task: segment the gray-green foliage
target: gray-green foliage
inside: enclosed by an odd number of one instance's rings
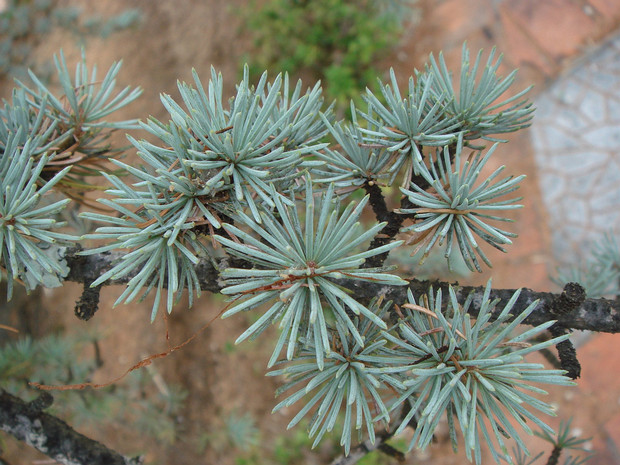
[[[15,135],[8,138],[6,147],[0,162],[0,187],[2,194],[0,209],[0,259],[8,277],[8,299],[12,297],[14,280],[21,279],[31,290],[31,280],[25,279],[28,271],[35,279],[35,285],[45,281],[45,274],[57,278],[65,273],[65,269],[59,260],[49,256],[44,250],[55,244],[69,244],[78,238],[55,230],[64,225],[54,218],[70,201],[69,198],[46,204],[41,199],[70,169],[65,168],[50,179],[38,183],[49,157],[45,153],[36,163],[34,155],[37,139],[28,139],[22,148],[18,143],[22,133],[21,128]]]
[[[326,162],[326,170],[319,166],[314,170],[315,182],[332,183],[342,192],[350,190],[356,190],[368,182],[387,182],[390,177],[386,169],[393,164],[392,153],[385,147],[372,146],[366,142],[362,129],[358,124],[355,106],[351,102],[352,125],[338,122],[332,125],[323,115],[323,121],[335,141],[339,145],[339,150],[333,150],[327,147],[316,153],[317,158]]]
[[[296,363],[279,370],[268,372],[270,376],[286,375],[288,382],[277,390],[278,395],[296,386],[300,388],[274,407],[274,412],[298,402],[311,393],[312,397],[289,423],[289,428],[297,424],[317,405],[317,409],[310,422],[308,429],[310,437],[316,436],[313,446],[317,445],[326,432],[332,431],[340,413],[344,409],[343,429],[340,442],[347,455],[350,451],[352,435],[355,430],[360,441],[365,431],[373,442],[375,437],[374,424],[377,420],[389,424],[389,412],[379,392],[386,383],[402,385],[388,374],[381,373],[392,358],[385,351],[386,340],[380,337],[381,328],[367,318],[355,318],[351,324],[356,334],[364,334],[366,344],[362,344],[342,323],[336,323],[339,338],[331,340],[327,359],[321,367],[316,362],[315,345],[314,341],[307,341],[306,346],[295,359]],[[389,304],[382,307],[376,300],[370,307],[380,317],[386,316]],[[374,404],[374,412],[369,408]]]
[[[352,107],[352,123],[335,122],[330,108],[324,109],[321,87],[290,86],[287,76],[262,77],[253,86],[247,71],[230,101],[223,96],[223,78],[213,70],[205,85],[194,71],[194,84],[179,83],[180,104],[167,94],[160,98],[170,117],[167,123],[151,118],[140,126],[150,134],[149,141],[129,137],[143,166],[136,166],[108,157],[99,130],[135,127],[135,122],[107,123],[100,120],[137,97],[138,91],[113,92],[115,65],[95,92],[95,77],[81,63],[72,82],[63,59],[56,60],[65,97],[53,97],[35,76],[35,90],[24,89],[14,94],[20,110],[7,102],[1,119],[6,135],[2,153],[3,179],[0,225],[1,264],[11,281],[37,266],[61,279],[60,265],[40,251],[56,241],[73,242],[74,237],[50,230],[66,199],[39,206],[40,197],[88,160],[111,161],[119,173],[102,172],[111,187],[99,202],[109,211],[83,213],[84,218],[104,224],[83,238],[105,242],[82,253],[123,252],[113,266],[91,284],[97,286],[111,279],[130,278],[117,302],[146,297],[155,287],[154,318],[163,299],[169,312],[187,288],[191,303],[201,289],[196,265],[205,260],[219,267],[223,293],[231,298],[224,316],[251,311],[259,316],[237,341],[257,337],[276,322],[280,329],[269,364],[279,368],[270,374],[289,377],[281,391],[296,389],[276,407],[302,405],[292,424],[311,414],[309,433],[316,442],[341,423],[341,443],[349,453],[353,437],[374,439],[378,423],[402,430],[411,422],[418,425],[409,447],[429,445],[439,420],[446,414],[455,446],[460,429],[468,455],[479,462],[481,443],[489,443],[497,460],[508,455],[503,436],[510,436],[523,448],[517,425],[530,433],[530,423],[549,430],[539,416],[554,411],[534,395],[545,392],[531,383],[570,384],[561,372],[522,361],[523,355],[563,340],[565,336],[533,345],[527,339],[547,329],[553,322],[517,334],[517,327],[535,307],[516,309],[517,293],[490,318],[498,303],[489,301],[487,288],[477,319],[468,315],[471,299],[460,307],[452,289],[445,300],[440,294],[409,296],[409,302],[364,301],[342,285],[352,282],[392,286],[408,284],[382,263],[389,252],[406,245],[382,223],[367,225],[362,214],[369,204],[377,210],[376,189],[400,185],[405,196],[400,208],[383,216],[393,221],[400,214],[405,222],[399,233],[413,233],[408,242],[427,244],[422,255],[445,240],[449,257],[455,242],[469,268],[482,269],[477,257],[489,264],[474,236],[501,249],[515,235],[492,224],[506,220],[501,211],[518,207],[505,196],[515,190],[522,177],[497,179],[502,169],[479,181],[483,168],[496,151],[479,145],[527,125],[533,109],[520,95],[495,103],[514,80],[514,73],[503,79],[495,75],[500,62],[492,54],[484,65],[479,55],[471,66],[466,47],[457,92],[442,57],[410,79],[407,94],[401,94],[393,72],[389,84],[380,83],[383,100],[368,92],[364,112]],[[44,173],[56,159],[73,161],[73,167]],[[58,150],[65,136],[85,141]],[[369,196],[356,195],[365,188]]]
[[[250,227],[262,240],[258,240],[233,225],[225,225],[224,229],[232,236],[243,239],[243,243],[215,235],[216,240],[225,245],[231,254],[260,265],[259,269],[227,268],[222,274],[230,284],[221,293],[249,297],[232,306],[223,316],[253,309],[269,301],[272,305],[253,325],[240,336],[237,342],[262,331],[277,319],[281,319],[281,334],[269,364],[275,363],[283,347],[287,346],[287,359],[293,359],[301,336],[312,340],[317,366],[322,371],[325,356],[330,354],[330,335],[334,333],[328,320],[332,317],[337,324],[345,326],[360,345],[364,345],[362,336],[351,320],[350,313],[362,315],[380,327],[387,327],[377,315],[333,283],[333,279],[351,279],[403,286],[406,282],[397,276],[383,273],[383,269],[371,268],[359,269],[365,259],[395,248],[402,243],[396,242],[362,252],[354,253],[358,246],[376,235],[385,225],[379,224],[366,230],[358,220],[368,199],[364,198],[359,204],[349,203],[340,215],[339,203],[331,186],[322,196],[316,209],[310,179],[306,183],[305,218],[302,223],[295,206],[287,206],[279,197],[275,197],[277,216],[268,212],[263,213],[262,227],[247,216],[235,216],[238,221]]]
[[[497,146],[493,146],[484,156],[479,152],[465,162],[461,161],[463,139],[460,135],[453,155],[447,147],[437,152],[435,157],[429,152],[430,170],[424,164],[420,165],[419,173],[433,189],[426,190],[412,183],[412,190],[400,189],[416,208],[400,209],[400,213],[413,213],[423,221],[407,227],[402,230],[425,234],[420,247],[425,246],[423,252],[425,258],[436,243],[441,244],[446,240],[445,257],[449,260],[455,239],[465,263],[471,269],[481,270],[477,255],[490,267],[490,262],[474,238],[474,234],[500,250],[505,251],[501,245],[511,243],[510,237],[517,236],[490,224],[488,220],[503,221],[511,221],[507,218],[488,214],[489,211],[507,210],[523,207],[512,202],[520,199],[505,199],[504,196],[518,189],[518,184],[525,176],[509,177],[499,180],[494,179],[504,170],[503,166],[497,169],[482,182],[477,182],[484,165]]]
[[[29,290],[38,283],[54,282],[69,272],[59,259],[63,253],[57,247],[74,243],[78,237],[56,230],[65,224],[57,220],[58,215],[74,196],[69,191],[70,187],[86,185],[81,179],[96,172],[101,161],[108,158],[109,146],[101,146],[101,141],[108,137],[111,130],[133,128],[136,121],[109,122],[102,119],[139,97],[141,90],[126,88],[114,94],[115,80],[120,64],[114,64],[102,81],[98,81],[95,68],[89,73],[84,59],[78,64],[74,79],[70,74],[62,54],[55,60],[59,81],[64,93],[57,98],[32,72],[34,90],[18,81],[19,88],[13,92],[12,101],[5,101],[0,111],[0,193],[0,261],[8,277],[8,298],[12,296],[13,282],[21,279]],[[54,186],[68,197],[54,200],[49,195]],[[55,255],[47,252],[51,248],[60,252]]]
[[[214,236],[214,229],[220,229],[225,220],[249,207],[254,222],[262,222],[259,206],[275,207],[276,202],[295,203],[275,191],[283,192],[289,188],[301,174],[305,164],[303,156],[323,146],[317,142],[327,131],[317,123],[321,103],[319,87],[302,94],[300,82],[289,95],[288,78],[283,81],[287,87],[281,95],[282,80],[279,76],[273,83],[268,83],[265,73],[257,86],[251,86],[247,73],[227,107],[224,102],[222,77],[213,70],[206,91],[195,71],[194,76],[196,88],[181,82],[179,88],[187,113],[170,96],[162,95],[162,102],[172,115],[168,125],[152,119],[143,127],[164,142],[163,147],[144,141],[131,140],[138,150],[138,154],[150,169],[139,169],[115,160],[116,164],[136,177],[138,182],[130,186],[114,175],[105,175],[116,189],[108,191],[115,199],[101,201],[123,216],[86,213],[85,218],[115,225],[101,228],[87,237],[94,239],[112,239],[107,245],[86,252],[93,253],[116,249],[131,249],[121,262],[97,280],[95,286],[112,277],[120,277],[139,269],[117,302],[129,302],[140,293],[144,297],[153,286],[157,289],[153,312],[154,319],[165,282],[168,290],[167,309],[171,312],[175,297],[180,298],[183,289],[188,289],[191,303],[195,291],[199,296],[200,288],[194,267],[201,257],[212,255],[208,244],[201,240],[202,231]]]
[[[552,325],[551,321],[521,333],[513,332],[535,307],[537,302],[531,304],[517,315],[510,315],[519,294],[518,290],[492,320],[492,315],[498,302],[489,300],[490,285],[489,281],[477,317],[474,322],[467,312],[472,302],[470,297],[461,308],[457,302],[454,290],[450,287],[449,306],[443,310],[441,290],[434,296],[432,292],[418,303],[410,292],[409,303],[404,305],[406,312],[398,327],[397,336],[385,334],[386,339],[394,346],[393,363],[401,357],[402,366],[386,369],[391,372],[405,374],[402,392],[392,408],[398,407],[402,402],[409,402],[409,411],[402,421],[399,432],[414,418],[418,423],[410,445],[423,448],[429,445],[442,414],[447,411],[451,439],[455,448],[457,443],[456,424],[463,433],[468,458],[480,463],[480,444],[486,442],[497,462],[508,454],[504,432],[523,450],[528,450],[514,425],[515,420],[526,432],[533,434],[527,420],[548,432],[553,432],[538,416],[540,412],[554,416],[553,408],[527,392],[545,394],[543,390],[530,383],[572,385],[561,370],[546,370],[541,364],[527,363],[522,359],[525,355],[565,340],[567,335],[536,344],[526,342]],[[523,403],[538,411],[534,413],[526,408]]]
[[[529,126],[535,108],[523,96],[529,88],[503,100],[499,99],[514,82],[516,71],[504,78],[497,76],[497,70],[501,63],[501,57],[495,59],[495,49],[491,52],[485,64],[481,66],[482,50],[478,55],[472,67],[470,62],[469,51],[464,43],[462,57],[462,65],[457,87],[441,53],[438,61],[430,56],[431,65],[427,65],[424,72],[417,72],[409,79],[407,93],[402,95],[393,70],[390,71],[390,84],[379,83],[385,104],[368,89],[365,99],[368,104],[368,113],[359,113],[378,129],[361,129],[368,135],[369,139],[387,147],[394,157],[394,164],[387,172],[394,174],[406,166],[405,188],[411,179],[411,169],[415,174],[421,169],[423,157],[421,148],[454,145],[460,136],[467,141],[483,140],[505,142],[492,136],[497,134],[510,133]]]
[[[454,116],[459,128],[466,140],[484,140],[505,142],[505,140],[494,138],[493,135],[513,132],[528,126],[532,118],[534,109],[524,96],[531,88],[525,89],[502,100],[503,95],[513,83],[517,70],[512,71],[508,76],[501,78],[497,73],[501,63],[501,57],[495,58],[494,48],[483,65],[481,50],[472,65],[468,48],[463,44],[462,61],[458,90],[446,65],[443,55],[439,53],[439,59],[435,60],[431,53],[430,64],[426,68],[426,74],[433,80],[431,102],[438,102],[446,115],[444,117]]]

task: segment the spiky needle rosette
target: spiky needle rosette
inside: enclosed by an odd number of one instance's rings
[[[519,333],[517,329],[536,307],[538,302],[533,302],[519,314],[511,314],[521,291],[516,292],[501,311],[495,309],[498,301],[490,301],[491,284],[489,280],[475,322],[468,313],[473,301],[472,293],[462,307],[458,304],[454,289],[450,287],[447,309],[442,309],[442,292],[429,293],[426,301],[417,302],[409,292],[409,303],[404,305],[407,314],[398,326],[398,336],[384,332],[386,338],[405,361],[401,366],[402,383],[407,387],[391,407],[394,409],[406,402],[409,409],[396,433],[401,432],[414,417],[417,425],[409,446],[423,448],[429,445],[441,417],[446,414],[454,448],[457,443],[456,422],[463,435],[468,458],[480,463],[481,455],[480,444],[488,443],[497,462],[508,455],[505,437],[511,437],[521,449],[527,450],[515,423],[532,435],[529,422],[552,434],[552,429],[541,420],[538,412],[554,416],[554,408],[533,395],[547,393],[533,384],[575,385],[562,370],[546,370],[541,364],[524,362],[523,356],[566,340],[566,335],[535,344],[527,342],[556,323],[552,321]]]
[[[53,57],[62,93],[59,97],[55,96],[41,80],[30,70],[29,75],[34,84],[34,90],[18,80],[20,88],[27,96],[29,105],[46,116],[45,125],[54,125],[50,140],[54,139],[54,146],[49,148],[56,153],[55,157],[49,160],[45,168],[48,178],[66,166],[73,166],[71,172],[60,184],[66,190],[71,189],[78,199],[83,200],[83,191],[92,189],[91,183],[84,182],[82,177],[97,175],[102,171],[110,168],[101,163],[122,152],[125,148],[112,148],[108,141],[113,131],[120,129],[134,129],[138,127],[136,119],[114,122],[106,120],[111,114],[128,105],[141,95],[142,89],[127,86],[119,91],[116,90],[116,79],[121,67],[121,62],[113,63],[103,78],[98,76],[96,65],[89,69],[83,52],[73,75],[69,70],[62,50],[59,55]]]
[[[368,89],[364,98],[368,104],[367,112],[357,112],[373,127],[361,127],[362,131],[369,141],[385,146],[393,155],[393,162],[387,171],[391,177],[391,182],[405,167],[404,182],[405,187],[423,164],[423,147],[441,147],[454,144],[459,133],[466,142],[481,139],[500,142],[507,142],[492,135],[513,132],[529,126],[534,109],[532,105],[524,96],[529,88],[502,100],[502,96],[515,81],[516,70],[504,78],[497,75],[502,56],[496,59],[494,48],[483,65],[481,49],[472,65],[468,48],[464,43],[462,54],[462,63],[458,83],[453,83],[452,74],[448,71],[442,53],[437,61],[431,53],[430,62],[423,72],[416,71],[409,81],[406,94],[401,92],[393,70],[390,70],[390,84],[378,83],[382,98],[377,97]]]
[[[127,86],[115,94],[116,79],[121,67],[121,62],[114,62],[102,80],[97,77],[97,69],[95,65],[89,72],[83,50],[81,60],[78,62],[73,79],[69,71],[62,50],[58,56],[54,56],[54,61],[63,94],[60,98],[54,96],[47,87],[33,72],[29,70],[29,75],[35,85],[35,90],[31,89],[23,83],[17,81],[20,86],[31,98],[32,105],[45,112],[51,119],[60,121],[60,125],[73,132],[74,137],[78,139],[80,132],[93,130],[91,136],[97,133],[102,129],[123,129],[136,128],[138,121],[134,119],[117,122],[105,121],[104,118],[124,107],[141,95],[142,89]]]
[[[359,128],[368,138],[386,146],[394,155],[394,161],[388,171],[394,178],[403,167],[408,166],[407,182],[410,178],[412,171],[417,173],[418,165],[422,163],[423,157],[420,148],[426,146],[440,147],[451,143],[456,139],[459,124],[456,119],[441,112],[441,103],[431,101],[433,80],[432,76],[419,74],[410,78],[407,95],[402,97],[393,69],[390,70],[391,86],[379,81],[380,89],[385,104],[368,89],[364,97],[368,105],[368,112],[359,112],[361,117],[370,122],[373,128]]]
[[[0,266],[6,269],[8,277],[8,286],[7,299],[10,300],[13,290],[13,280],[21,279],[30,291],[31,282],[43,283],[47,274],[58,280],[68,272],[58,259],[53,258],[44,251],[51,246],[58,244],[71,244],[77,237],[52,230],[63,226],[64,222],[58,222],[54,218],[67,204],[71,200],[67,199],[49,203],[44,203],[43,198],[68,172],[70,168],[66,167],[48,180],[41,180],[41,174],[50,157],[46,154],[39,155],[36,161],[34,155],[41,142],[37,137],[26,140],[24,145],[20,146],[23,136],[20,129],[17,133],[9,135],[0,157]],[[25,279],[27,273],[32,279]]]
[[[262,220],[260,225],[247,215],[239,214],[239,222],[250,228],[259,239],[230,224],[224,224],[224,230],[242,241],[236,241],[220,236],[214,236],[231,253],[256,265],[251,269],[228,268],[221,273],[228,283],[221,293],[235,296],[239,300],[222,316],[226,317],[269,303],[269,307],[261,317],[238,338],[237,343],[260,333],[275,321],[280,320],[281,333],[269,364],[275,363],[284,345],[288,343],[287,358],[292,359],[298,346],[298,337],[304,335],[313,339],[318,366],[322,369],[325,356],[331,352],[329,322],[333,318],[349,329],[358,343],[364,345],[363,337],[354,326],[348,312],[367,318],[382,328],[386,324],[375,314],[335,283],[333,279],[351,279],[402,286],[407,282],[394,275],[383,273],[384,269],[359,269],[366,258],[391,250],[403,242],[399,241],[362,252],[356,251],[357,247],[371,239],[384,227],[384,222],[366,229],[360,222],[359,218],[368,200],[367,196],[357,205],[352,201],[340,214],[338,202],[331,184],[318,201],[316,208],[310,180],[306,180],[305,217],[300,215],[296,207],[285,203],[277,196],[272,197],[276,207],[274,212],[265,211],[261,213]]]
[[[352,191],[360,187],[367,182],[373,183],[378,182],[389,184],[394,180],[387,172],[394,160],[394,154],[388,151],[386,147],[374,144],[366,139],[359,126],[353,101],[351,104],[352,124],[344,124],[340,122],[333,124],[322,114],[323,121],[339,147],[334,150],[328,147],[315,153],[318,158],[325,161],[327,165],[313,169],[314,181],[322,183],[334,183],[340,192]]]
[[[109,270],[92,283],[90,287],[95,287],[110,279],[114,279],[133,274],[125,290],[116,301],[115,305],[123,301],[128,304],[138,295],[143,299],[156,286],[156,294],[152,309],[152,320],[156,316],[164,287],[168,288],[166,307],[169,313],[183,291],[187,287],[191,306],[194,294],[200,297],[200,285],[194,267],[202,257],[208,255],[209,251],[196,230],[199,223],[211,222],[219,224],[204,202],[204,188],[192,183],[190,179],[177,177],[176,189],[170,189],[171,181],[166,175],[154,176],[116,161],[120,166],[144,180],[131,186],[124,183],[117,176],[102,173],[115,188],[105,191],[116,198],[97,200],[121,215],[117,216],[88,212],[80,214],[84,218],[113,225],[99,227],[95,232],[85,235],[86,239],[109,240],[108,244],[81,252],[82,255],[90,255],[117,249],[126,249],[127,253]],[[141,190],[145,183],[148,190]]]
[[[382,369],[391,359],[382,351],[387,341],[381,336],[381,329],[367,318],[353,318],[353,325],[358,333],[364,335],[366,345],[362,347],[349,330],[337,324],[331,342],[331,352],[327,356],[322,370],[315,362],[316,358],[314,344],[312,340],[306,342],[300,353],[292,363],[281,361],[279,365],[288,365],[283,368],[269,372],[269,376],[286,376],[286,383],[277,390],[277,395],[297,388],[273,408],[273,412],[300,402],[304,405],[290,422],[288,428],[295,426],[310,412],[314,412],[308,426],[309,437],[314,437],[313,448],[317,445],[325,433],[331,431],[339,418],[343,419],[340,443],[349,455],[352,437],[356,431],[359,441],[364,435],[364,429],[371,442],[375,442],[375,423],[381,420],[385,424],[389,423],[389,412],[382,398],[382,391],[389,384],[401,384],[388,374],[382,373]],[[392,302],[381,307],[376,298],[368,308],[382,318]]]
[[[496,146],[492,148],[483,156],[481,151],[473,154],[463,162],[462,158],[462,135],[452,155],[448,146],[437,153],[436,160],[429,154],[430,169],[424,164],[420,164],[420,175],[430,184],[430,189],[426,190],[411,182],[409,190],[400,188],[416,208],[401,209],[399,213],[415,215],[415,221],[412,225],[402,228],[401,232],[412,232],[416,234],[410,242],[420,243],[416,251],[425,246],[423,256],[424,260],[433,246],[447,241],[445,256],[449,260],[453,245],[456,242],[467,266],[472,270],[482,271],[477,255],[490,267],[490,262],[478,244],[474,235],[479,237],[496,248],[505,252],[502,245],[511,243],[510,238],[517,235],[488,223],[488,220],[506,222],[513,221],[509,218],[488,214],[494,210],[509,210],[523,207],[514,203],[522,198],[498,200],[498,198],[517,190],[524,175],[516,177],[509,176],[499,180],[495,180],[504,169],[504,165],[497,169],[485,180],[478,182],[482,170]]]
[[[496,57],[495,47],[490,53],[485,64],[482,64],[482,50],[479,51],[472,66],[469,50],[464,42],[462,50],[462,62],[458,85],[453,82],[452,74],[448,70],[442,52],[437,60],[430,54],[430,65],[426,66],[425,73],[432,81],[430,102],[439,106],[439,112],[445,117],[452,117],[459,123],[456,132],[463,132],[466,140],[482,139],[497,142],[506,142],[506,140],[496,139],[492,135],[514,132],[529,126],[533,117],[534,107],[524,95],[528,93],[532,86],[502,100],[503,95],[515,81],[517,70],[512,71],[506,78],[497,75],[503,56]]]
[[[172,119],[168,125],[152,119],[143,127],[164,142],[163,148],[145,141],[133,141],[141,154],[165,164],[179,163],[194,172],[215,195],[225,191],[238,210],[249,209],[254,220],[260,223],[259,204],[264,203],[273,208],[274,206],[269,185],[274,184],[279,192],[287,191],[304,166],[304,156],[325,145],[316,141],[326,132],[318,117],[323,102],[320,86],[302,93],[300,82],[291,93],[288,88],[288,77],[284,77],[284,91],[282,74],[269,83],[265,72],[255,87],[250,84],[247,66],[242,81],[238,84],[236,95],[229,100],[228,107],[223,103],[223,77],[213,69],[206,90],[195,70],[193,76],[196,87],[181,82],[178,86],[186,111],[168,95],[162,95],[161,99]]]
[[[19,137],[17,147],[23,147],[28,139],[37,139],[30,143],[31,155],[37,156],[48,151],[65,136],[54,137],[58,121],[50,121],[44,111],[32,105],[28,101],[26,92],[22,89],[13,89],[11,101],[4,100],[4,105],[0,110],[0,151],[6,151],[10,139],[15,143],[15,137]]]

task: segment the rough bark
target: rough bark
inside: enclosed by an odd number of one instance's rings
[[[378,248],[393,241],[402,226],[405,216],[388,210],[385,200],[382,194],[381,189],[377,184],[366,182],[364,188],[369,197],[369,202],[378,221],[387,223],[385,227],[381,230],[381,233],[374,238],[369,246],[369,249]],[[385,253],[368,258],[362,267],[368,268],[377,267],[382,266],[390,252],[383,252]]]
[[[525,321],[526,324],[538,325],[551,320],[557,320],[558,325],[570,330],[587,330],[612,333],[620,332],[620,300],[594,299],[586,299],[576,307],[561,312],[557,311],[558,300],[562,294],[535,291],[527,288],[522,288],[515,306],[515,311],[522,310],[537,300],[535,309]],[[358,299],[368,299],[385,294],[385,298],[399,304],[407,301],[407,289],[411,289],[415,297],[427,292],[432,286],[435,291],[441,288],[446,299],[450,283],[422,281],[411,279],[409,286],[391,286],[351,280],[342,280],[337,283],[350,290]],[[66,280],[84,283],[93,281],[110,268],[116,260],[120,260],[122,253],[104,253],[87,256],[77,255],[78,249],[67,249],[65,257],[70,270]],[[211,263],[206,261],[196,265],[202,291],[217,293],[225,286],[220,277],[218,269]],[[485,287],[460,286],[453,284],[459,302],[463,303],[470,293],[474,292],[474,298],[469,312],[475,316],[479,310]],[[491,298],[498,298],[501,302],[497,305],[498,311],[502,309],[502,302],[507,302],[516,290],[512,289],[492,289]],[[132,276],[131,274],[119,279],[106,281],[104,285],[126,284]],[[228,264],[224,261],[217,266],[223,270]]]
[[[119,261],[124,254],[119,252],[112,253],[107,252],[91,255],[79,255],[82,247],[73,247],[66,250],[64,257],[70,270],[68,275],[64,280],[69,281],[83,283],[91,283],[101,276],[105,272],[112,268],[115,263]],[[202,290],[217,293],[220,291],[223,286],[219,279],[219,273],[211,263],[205,261],[200,263],[196,267]],[[126,284],[140,270],[136,270],[135,273],[131,273],[119,279],[112,279],[107,281],[102,285]],[[222,262],[222,267],[226,266],[226,262]]]
[[[142,463],[142,458],[128,458],[81,434],[76,431],[63,421],[44,412],[43,409],[51,405],[53,399],[49,393],[43,393],[40,397],[29,403],[0,389],[0,429],[10,434],[17,439],[28,444],[59,463],[67,465],[138,465]]]

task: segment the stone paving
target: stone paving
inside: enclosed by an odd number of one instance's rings
[[[568,73],[558,79],[536,99],[536,119],[531,131],[541,193],[548,212],[548,224],[551,232],[553,251],[557,261],[566,262],[568,257],[585,258],[592,243],[611,230],[620,235],[620,116],[620,36],[616,36]]]

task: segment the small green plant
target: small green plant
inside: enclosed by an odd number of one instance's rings
[[[245,20],[254,42],[254,51],[246,58],[250,63],[253,74],[261,73],[265,69],[297,75],[311,76],[314,80],[321,80],[328,100],[336,100],[340,109],[346,109],[351,98],[359,102],[359,95],[367,86],[373,88],[376,82],[376,62],[397,40],[400,30],[399,18],[406,17],[406,13],[393,2],[370,0],[345,1],[341,0],[271,0],[262,6],[252,5]]]
[[[256,426],[256,422],[252,416],[248,413],[240,414],[236,412],[232,412],[225,418],[225,427],[227,434],[228,441],[232,447],[245,451],[247,451],[259,443],[259,431]]]
[[[202,454],[208,447],[220,452],[230,451],[232,456],[234,456],[237,463],[260,463],[256,457],[262,454],[263,439],[257,426],[255,418],[249,413],[240,413],[236,410],[232,410],[223,416],[221,425],[218,425],[213,431],[204,433],[199,437],[197,447],[198,453]]]

